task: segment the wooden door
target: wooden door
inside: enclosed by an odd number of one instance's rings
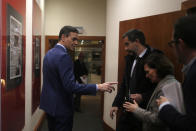
[[[2,62],[2,0],[0,0],[0,131],[2,130],[1,125],[1,117],[2,119],[1,114],[1,89],[3,85],[4,87],[3,82],[5,80],[1,79],[1,74],[2,74],[1,70]]]
[[[146,39],[146,43],[152,47],[158,49],[162,50],[169,58],[174,64],[175,66],[175,70],[176,78],[180,81],[182,81],[182,76],[181,71],[182,65],[179,65],[174,55],[172,50],[168,45],[167,43],[171,40],[172,36],[172,34],[173,26],[175,22],[179,17],[184,16],[185,12],[181,11],[176,11],[178,12],[175,12],[163,14],[152,16],[141,18],[123,21],[120,22],[119,41],[119,60],[118,75],[118,79],[119,83],[122,82],[122,78],[125,64],[124,57],[126,54],[125,50],[124,49],[124,45],[122,41],[122,35],[130,29],[135,28],[142,30],[144,32]]]
[[[119,86],[122,81],[124,72],[125,64],[124,55],[125,57],[126,53],[124,49],[124,45],[122,39],[123,34],[129,30],[129,29],[136,28],[141,30],[144,32],[146,39],[146,43],[152,47],[158,49],[159,49],[164,52],[167,57],[172,61],[175,67],[175,74],[176,78],[180,81],[183,79],[181,71],[182,65],[178,64],[177,60],[173,53],[172,49],[169,47],[167,43],[171,40],[172,36],[173,25],[178,18],[185,15],[185,12],[181,11],[176,11],[178,12],[175,12],[163,14],[151,16],[146,17],[142,18],[135,19],[123,21],[120,22],[119,41],[119,49],[118,78]],[[118,121],[118,116],[117,119]]]

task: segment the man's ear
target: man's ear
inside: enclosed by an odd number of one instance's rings
[[[179,46],[183,49],[185,49],[187,47],[184,41],[184,39],[183,41],[180,37],[178,40],[178,42]]]
[[[66,36],[63,34],[62,34],[61,39],[64,43],[64,40]]]
[[[136,43],[140,43],[140,40],[138,39],[135,40]]]

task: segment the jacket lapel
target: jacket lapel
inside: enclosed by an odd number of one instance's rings
[[[154,91],[152,94],[152,95],[148,103],[147,108],[147,110],[149,106],[154,98],[155,97],[156,97],[157,92],[161,90],[161,89],[165,84],[166,81],[168,84],[168,80],[172,80],[174,77],[171,75],[167,75],[164,79],[159,82]]]

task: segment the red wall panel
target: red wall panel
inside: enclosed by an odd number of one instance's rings
[[[23,52],[22,57],[22,71],[21,73],[22,75],[20,84],[16,87],[9,90],[7,90],[8,87],[1,88],[1,105],[2,115],[1,119],[2,125],[2,130],[5,131],[17,131],[21,130],[24,126],[25,112],[25,49],[26,21],[26,0],[20,0],[16,1],[12,0],[2,0],[2,15],[3,17],[2,22],[3,28],[2,26],[3,31],[2,52],[2,78],[6,80],[7,75],[8,75],[6,71],[7,69],[7,65],[6,65],[8,57],[7,56],[7,44],[8,46],[7,39],[7,30],[8,32],[7,25],[7,14],[8,16],[7,7],[8,3],[16,12],[22,16],[22,43],[23,41],[22,48]]]
[[[1,65],[2,61],[2,0],[0,0],[0,82],[1,80],[1,67],[2,63]],[[1,97],[0,99],[0,130],[1,128]],[[1,82],[0,84],[0,89],[1,89]],[[0,94],[1,94],[1,90],[0,90]]]
[[[33,56],[33,61],[32,70],[33,68],[32,75],[32,113],[34,112],[39,105],[40,101],[41,83],[41,12],[40,8],[36,2],[36,0],[34,0],[33,3],[33,24],[32,22],[33,30]]]

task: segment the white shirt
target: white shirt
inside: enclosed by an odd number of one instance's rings
[[[131,75],[132,78],[132,74],[135,67],[136,63],[137,60],[135,59],[132,66],[131,72],[130,76]],[[146,52],[147,51],[147,47],[143,52],[139,54],[139,58],[142,58]]]
[[[67,51],[67,49],[65,48],[66,47],[59,43],[56,44],[62,47]]]

